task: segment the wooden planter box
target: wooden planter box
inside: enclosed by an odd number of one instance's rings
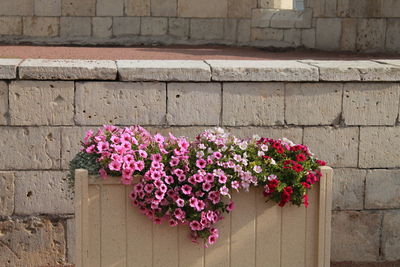
[[[208,248],[192,243],[188,237],[189,231],[188,226],[171,227],[167,224],[156,225],[130,205],[129,195],[131,188],[120,184],[118,178],[111,178],[104,180],[89,176],[86,170],[76,170],[75,195],[76,243],[76,267],[154,266],[167,267],[211,266],[220,267],[229,266],[248,267],[252,266],[311,267],[328,267],[330,263],[330,245],[332,169],[328,167],[320,167],[323,174],[322,181],[309,192],[309,208],[288,205],[283,208],[272,202],[266,203],[260,189],[247,192],[234,193],[232,197],[237,208],[216,226],[220,231],[220,237],[216,244]]]

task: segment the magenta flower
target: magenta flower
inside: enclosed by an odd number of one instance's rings
[[[190,195],[192,191],[192,187],[188,185],[183,185],[181,189],[183,194],[188,195]]]
[[[112,161],[108,166],[111,171],[120,171],[121,167],[122,163],[121,165],[121,162],[117,161]]]
[[[207,162],[203,159],[198,159],[196,162],[196,166],[201,169],[204,169],[206,166]]]

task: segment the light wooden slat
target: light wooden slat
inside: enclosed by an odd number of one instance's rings
[[[108,185],[114,185],[121,184],[121,179],[120,177],[116,177],[110,176],[105,179],[104,179],[99,176],[90,176],[89,180],[89,184]],[[136,183],[139,182],[140,178],[140,176],[134,176],[132,182],[132,183]]]
[[[88,174],[87,170],[81,169],[76,169],[75,172],[75,220],[76,242],[75,246],[76,254],[76,267],[82,267],[87,266],[88,244],[88,229],[89,225],[88,216]]]
[[[216,243],[208,247],[205,251],[205,267],[230,267],[230,245],[231,223],[231,214],[224,214],[224,219],[216,224],[216,227],[219,231],[219,237]]]
[[[191,241],[190,236],[190,231],[188,225],[178,225],[179,247],[179,266],[186,267],[184,266],[197,267],[204,267],[204,255],[205,251],[204,244],[200,239],[199,244],[195,244]]]
[[[89,226],[90,224],[89,231],[89,243],[88,262],[88,266],[101,266],[100,262],[101,244],[101,224],[100,193],[100,187],[97,185],[89,185]]]
[[[232,213],[231,220],[232,218],[231,227],[231,260],[230,267],[255,266],[255,233],[256,229],[255,218],[256,214],[255,199],[255,190],[251,189],[248,193],[243,191],[239,193],[233,191],[232,198],[236,205],[236,209]]]
[[[131,191],[131,187],[126,187],[126,213],[127,235],[127,252],[126,250],[128,266],[133,267],[152,267],[152,246],[153,232],[152,234],[153,225],[151,221],[145,216],[139,212],[138,208],[131,205],[129,195]]]
[[[178,257],[179,253],[178,246],[178,234],[177,227],[170,227],[167,221],[160,225],[156,223],[153,227],[153,267],[178,266],[179,261]]]
[[[262,189],[259,187],[256,191],[256,210],[257,214],[256,219],[256,266],[280,266],[281,228],[281,222],[282,208],[277,205],[275,201],[269,201],[265,203],[266,199],[262,193]]]
[[[288,204],[282,208],[282,235],[281,254],[282,252],[281,261],[281,267],[305,266],[305,251],[306,211],[304,206],[299,207]]]
[[[319,185],[317,184],[310,190],[308,190],[309,201],[309,205],[306,209],[306,265],[304,266],[317,267],[318,253],[317,255],[318,249],[318,235],[317,231],[318,227],[319,195]]]
[[[126,198],[124,186],[116,185],[101,185],[101,218],[102,222],[101,229],[101,267],[125,267],[126,265]]]
[[[321,229],[319,230],[324,231],[324,244],[323,242],[324,249],[321,250],[323,261],[322,262],[322,266],[326,267],[330,266],[330,259],[331,237],[331,217],[332,195],[332,185],[333,169],[327,166],[319,167],[322,174],[322,180],[325,181],[320,183],[321,187],[324,187],[323,190],[325,194],[325,198],[323,199],[320,198],[320,203],[325,206],[324,213],[320,218],[323,217],[323,228],[321,224],[320,225]]]

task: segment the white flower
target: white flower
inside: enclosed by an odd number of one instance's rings
[[[259,166],[257,165],[253,167],[254,172],[259,173],[263,172],[262,171],[262,168]]]
[[[275,174],[272,174],[268,176],[268,180],[270,181],[278,178],[277,177]]]
[[[225,152],[228,148],[228,147],[224,145],[220,150],[223,152]]]
[[[235,161],[240,162],[242,160],[241,155],[236,154],[235,153],[233,157]]]
[[[225,195],[230,197],[229,193],[229,189],[225,186],[224,186],[220,188],[220,191],[221,195]]]
[[[261,146],[261,150],[266,152],[267,150],[268,152],[268,145],[264,144],[262,145]]]
[[[253,134],[252,139],[259,140],[260,138],[260,136],[258,135],[254,135]]]
[[[198,158],[202,158],[204,156],[204,152],[202,151],[200,151],[196,153],[196,157]]]
[[[274,159],[270,158],[270,162],[272,165],[276,165],[276,161]]]
[[[296,145],[290,140],[286,138],[284,138],[280,139],[291,146],[292,146]]]
[[[242,171],[242,167],[240,165],[236,165],[234,168],[234,171],[237,172],[241,172]]]
[[[198,148],[199,146],[199,149],[205,150],[204,149],[207,147],[203,144],[199,144]]]
[[[262,151],[258,151],[258,156],[260,157],[265,155],[266,154]]]
[[[208,148],[207,153],[212,154],[213,152],[214,151],[210,148]]]
[[[247,152],[244,152],[243,154],[243,158],[246,159],[247,157]]]
[[[248,163],[247,159],[243,159],[242,162],[243,165],[246,166],[248,165]]]
[[[247,142],[243,141],[245,142],[241,142],[239,145],[239,148],[243,150],[246,150],[248,146]]]

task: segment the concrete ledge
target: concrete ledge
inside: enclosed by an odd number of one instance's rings
[[[0,59],[0,79],[14,79],[16,78],[17,68],[19,64],[20,64],[22,60],[20,59]]]
[[[120,80],[125,81],[211,81],[211,71],[209,66],[202,61],[188,60],[119,60],[117,62],[119,77]]]
[[[60,60],[38,59],[27,59],[22,62],[19,67],[19,79],[26,79],[49,80],[116,80],[117,68],[115,62],[110,60]]]

